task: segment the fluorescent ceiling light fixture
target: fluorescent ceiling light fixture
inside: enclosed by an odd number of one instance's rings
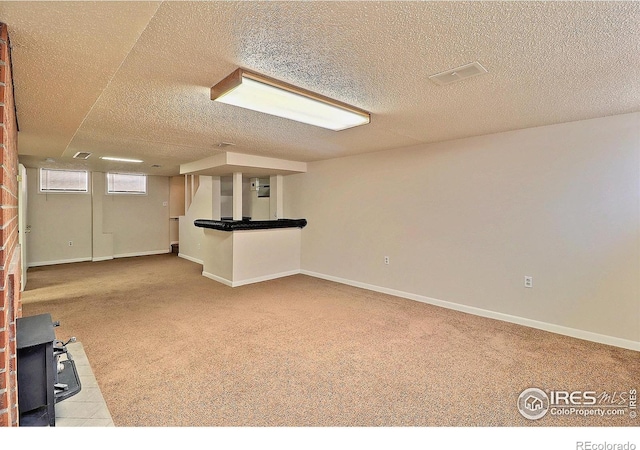
[[[241,69],[238,69],[211,88],[211,99],[220,102],[316,126],[338,131],[370,123],[370,113],[355,107],[294,86],[271,78]]]
[[[100,157],[100,159],[112,161],[125,162],[136,163],[140,163],[144,162],[142,160],[134,159],[123,158],[115,157]]]

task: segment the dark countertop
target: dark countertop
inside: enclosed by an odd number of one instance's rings
[[[241,220],[240,221],[226,220],[196,219],[193,224],[197,227],[212,229],[223,231],[256,230],[286,228],[304,228],[307,224],[306,219],[288,219],[266,220],[259,221]]]

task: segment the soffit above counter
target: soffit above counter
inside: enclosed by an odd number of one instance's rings
[[[287,175],[299,173],[303,173],[307,171],[307,163],[303,162],[251,155],[230,152],[226,152],[203,159],[180,165],[180,174],[202,175],[215,176],[227,176],[239,172],[252,177],[259,177],[275,175]]]

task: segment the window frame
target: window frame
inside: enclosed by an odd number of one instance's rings
[[[43,194],[90,194],[90,186],[89,171],[84,169],[60,169],[41,167],[43,168],[39,168],[38,175],[38,193]],[[85,190],[56,189],[43,189],[43,171],[52,172],[67,172],[84,173],[85,183]]]
[[[132,195],[137,196],[144,195],[148,195],[148,175],[143,173],[114,172],[105,172],[105,191],[106,195]],[[112,175],[118,175],[137,176],[144,177],[144,192],[134,191],[109,191],[109,177]]]

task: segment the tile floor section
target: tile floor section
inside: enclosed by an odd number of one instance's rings
[[[77,369],[81,384],[81,391],[77,394],[55,405],[56,417],[56,427],[114,427],[113,421],[92,370],[81,342],[77,342],[67,345],[67,349],[71,354]]]

